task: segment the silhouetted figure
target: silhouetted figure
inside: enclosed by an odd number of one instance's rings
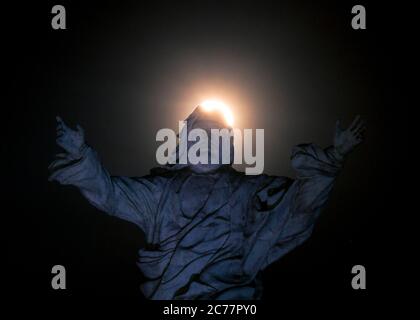
[[[309,238],[321,210],[326,203],[336,177],[342,167],[344,157],[362,141],[363,123],[358,116],[347,130],[342,130],[337,122],[333,145],[325,149],[309,144],[296,146],[292,152],[292,165],[297,173],[296,179],[264,175],[248,176],[235,170],[229,165],[175,165],[151,170],[150,175],[138,178],[111,176],[102,165],[95,151],[85,143],[83,129],[79,126],[74,132],[57,116],[57,144],[65,150],[51,165],[52,174],[49,178],[62,184],[76,186],[92,205],[109,214],[134,223],[143,230],[146,236],[147,246],[139,251],[138,265],[147,279],[142,286],[143,294],[150,299],[258,299],[262,293],[258,275],[266,267]],[[208,131],[212,128],[223,128],[227,126],[213,113],[206,113],[197,108],[188,118],[188,129],[201,128]]]

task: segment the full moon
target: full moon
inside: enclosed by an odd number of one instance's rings
[[[203,109],[204,110],[208,112],[217,111],[221,112],[223,115],[227,124],[232,127],[234,123],[234,119],[233,114],[229,106],[223,102],[219,100],[206,100],[202,102],[201,101],[200,105]]]

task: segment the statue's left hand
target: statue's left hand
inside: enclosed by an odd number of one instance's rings
[[[358,114],[353,121],[351,125],[345,130],[341,128],[339,120],[336,123],[336,127],[334,139],[334,146],[336,151],[339,155],[344,157],[346,155],[350,152],[358,145],[363,141],[363,134],[366,128],[364,122]]]
[[[56,118],[57,122],[57,136],[56,140],[57,144],[70,154],[71,156],[78,157],[81,153],[85,145],[84,130],[78,125],[76,131],[68,127],[61,118],[57,116]]]

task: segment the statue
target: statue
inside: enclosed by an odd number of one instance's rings
[[[149,175],[142,177],[111,176],[102,165],[96,152],[85,141],[84,130],[79,126],[73,131],[57,116],[57,143],[64,150],[50,166],[52,173],[49,179],[62,184],[76,186],[91,204],[105,213],[128,221],[138,226],[145,233],[147,245],[139,251],[138,265],[146,278],[141,289],[147,299],[257,299],[261,297],[262,286],[259,275],[264,268],[304,242],[310,236],[316,221],[329,196],[335,180],[342,167],[345,158],[363,139],[364,123],[358,115],[348,129],[343,130],[337,121],[333,145],[324,149],[312,144],[298,145],[292,149],[291,163],[296,172],[296,179],[265,175],[246,175],[233,169],[230,164],[199,164],[169,165],[152,169]],[[226,124],[211,113],[202,112],[198,106],[187,119],[188,128],[200,128],[207,131],[213,128],[226,128]]]

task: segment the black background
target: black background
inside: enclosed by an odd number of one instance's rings
[[[367,119],[366,141],[350,156],[310,240],[264,271],[264,300],[276,302],[281,295],[299,299],[324,296],[348,299],[362,299],[380,292],[380,284],[384,279],[383,251],[392,249],[393,239],[381,237],[383,220],[387,220],[389,188],[392,184],[395,164],[389,156],[389,146],[397,147],[386,125],[392,121],[392,48],[393,30],[387,24],[385,7],[364,2],[367,12],[367,30],[352,30],[351,23],[353,2],[179,1],[138,2],[106,1],[88,3],[72,1],[47,2],[21,4],[6,7],[10,56],[6,64],[12,69],[10,99],[4,111],[6,178],[6,202],[12,205],[3,213],[7,249],[8,285],[18,296],[32,299],[58,297],[65,299],[72,297],[129,296],[143,300],[139,288],[142,278],[135,264],[137,251],[143,244],[142,233],[132,225],[107,216],[90,206],[75,189],[47,182],[48,166],[58,149],[55,145],[55,116],[60,115],[72,126],[78,123],[84,127],[88,141],[99,153],[105,165],[113,174],[142,176],[155,164],[155,134],[160,127],[175,127],[194,107],[197,91],[229,97],[242,127],[265,129],[265,171],[270,174],[294,176],[289,163],[291,146],[304,142],[314,142],[326,146],[331,143],[335,120],[340,118],[346,126],[357,113]],[[51,269],[56,263],[66,266],[68,291],[58,292],[50,288]],[[367,291],[356,291],[351,288],[351,267],[358,263],[367,268]],[[54,4],[63,4],[67,12],[67,30],[52,30],[51,25],[51,9]]]

